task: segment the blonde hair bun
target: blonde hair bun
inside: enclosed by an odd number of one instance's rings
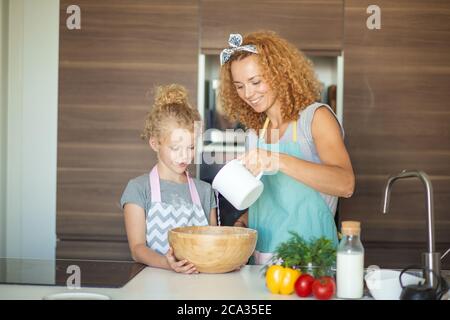
[[[154,103],[146,118],[144,130],[140,136],[147,141],[150,137],[161,138],[165,132],[167,133],[169,125],[173,123],[180,127],[188,129],[193,132],[195,123],[202,120],[198,110],[189,103],[187,90],[184,86],[177,84],[170,84],[163,86],[159,86],[155,88],[155,94]]]
[[[181,105],[190,106],[188,99],[188,93],[186,89],[182,86],[177,84],[172,84],[164,86],[160,86],[156,88],[154,106],[159,108],[164,107],[170,105]]]

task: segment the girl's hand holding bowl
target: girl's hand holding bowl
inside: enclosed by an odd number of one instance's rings
[[[193,264],[186,260],[183,260],[177,261],[174,255],[172,247],[170,247],[169,250],[165,256],[170,266],[174,271],[178,273],[191,274],[195,273],[195,274],[199,273]]]

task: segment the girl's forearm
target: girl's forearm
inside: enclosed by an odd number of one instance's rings
[[[133,257],[135,261],[152,267],[167,269],[171,269],[165,256],[159,254],[155,251],[147,247],[145,244],[137,245],[133,250]]]
[[[351,197],[354,191],[354,175],[352,171],[341,167],[323,164],[318,164],[299,159],[288,155],[280,153],[279,156],[279,167],[280,171],[309,186],[320,192],[335,196],[348,198]]]
[[[209,225],[213,226],[217,226],[218,225],[217,212],[216,208],[212,209],[211,208],[210,215],[210,221]]]

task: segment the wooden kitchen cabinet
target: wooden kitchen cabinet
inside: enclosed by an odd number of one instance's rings
[[[234,0],[200,0],[201,49],[205,51],[222,49],[228,46],[228,38],[230,33],[238,33],[243,34],[260,30],[272,30],[289,40],[299,48],[306,51],[333,51],[338,52],[342,49],[343,39],[343,0],[328,0],[324,1],[304,0],[291,1],[281,0],[250,0],[246,1]]]
[[[145,117],[152,103],[154,86],[176,82],[185,85],[191,93],[191,101],[195,102],[197,97],[198,29],[198,2],[182,0],[175,1],[117,0],[80,0],[75,3],[81,8],[81,30],[69,30],[66,26],[66,20],[70,15],[65,12],[74,1],[60,0],[60,52],[58,140],[57,209],[57,258],[75,258],[129,260],[130,256],[127,243],[122,210],[119,203],[120,197],[129,179],[148,172],[156,162],[155,156],[144,141],[140,140],[140,133],[144,126]]]
[[[131,178],[147,172],[157,160],[139,136],[152,100],[152,88],[158,84],[177,82],[186,86],[191,92],[191,101],[197,101],[198,51],[216,53],[225,47],[230,33],[245,33],[257,30],[274,30],[306,52],[333,53],[344,50],[344,125],[346,133],[346,143],[356,173],[356,189],[352,199],[340,199],[339,220],[362,220],[362,238],[366,251],[366,265],[377,264],[387,267],[398,267],[420,262],[420,252],[426,250],[425,196],[423,187],[418,180],[399,181],[394,185],[389,213],[383,217],[381,212],[382,190],[389,175],[397,173],[404,169],[421,169],[430,175],[434,186],[436,242],[441,253],[450,246],[450,121],[448,82],[450,78],[450,13],[446,2],[396,1],[381,0],[376,3],[381,9],[381,30],[369,30],[366,26],[368,1],[352,0],[299,1],[178,0],[174,1],[120,0],[80,0],[75,3],[81,8],[81,30],[68,30],[66,26],[68,0],[61,0],[57,201],[57,257],[126,260],[130,258],[119,200],[127,181]],[[443,266],[450,269],[450,258],[446,258]]]
[[[366,265],[377,264],[386,267],[400,267],[421,262],[420,253],[426,251],[426,217],[425,188],[419,180],[399,180],[393,186],[390,209],[387,215],[382,214],[382,192],[389,175],[399,173],[404,169],[425,171],[431,178],[434,189],[435,237],[438,251],[444,252],[450,245],[450,111],[449,107],[450,93],[447,87],[450,79],[450,13],[448,3],[440,1],[393,1],[383,0],[376,3],[381,8],[381,30],[369,30],[366,26],[366,20],[370,15],[365,11],[372,1],[350,0],[345,2],[344,75],[344,124],[346,132],[346,143],[356,174],[356,187],[354,197],[340,201],[340,220],[356,219],[362,221],[362,238],[366,251]],[[450,268],[450,258],[442,262],[445,268]]]

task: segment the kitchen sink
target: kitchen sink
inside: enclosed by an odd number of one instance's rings
[[[404,273],[406,273],[422,278],[424,278],[423,274],[423,270],[419,269],[407,269],[409,270]],[[446,280],[449,287],[450,287],[450,270],[441,270],[441,276]],[[364,296],[367,297],[372,298],[372,297],[365,283],[364,294]],[[450,288],[446,295],[444,295],[442,299],[445,300],[450,300]],[[393,270],[402,272],[402,269],[390,269]],[[365,269],[365,275],[368,271],[368,269]]]
[[[423,275],[422,270],[416,269],[410,269],[405,273],[408,273],[419,277],[423,277]],[[450,270],[441,270],[441,275],[447,282],[450,286]],[[395,269],[393,270],[401,271],[401,269]]]
[[[441,276],[446,280],[448,288],[449,287],[450,287],[450,270],[441,270]],[[414,269],[410,269],[412,270],[408,270],[407,272],[413,275],[420,276],[418,277],[423,277],[423,275],[422,270]],[[442,297],[442,300],[450,300],[450,289],[449,289],[447,293]],[[401,271],[400,269],[399,271]]]

